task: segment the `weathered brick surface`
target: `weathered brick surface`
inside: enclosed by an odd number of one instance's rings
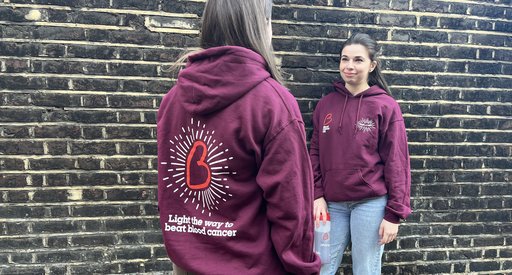
[[[199,46],[197,37],[204,1],[190,0],[0,0],[0,274],[56,274],[165,273],[170,271],[170,263],[162,246],[156,203],[156,112],[163,94],[173,85],[176,76],[169,70],[170,65],[184,50]],[[443,0],[276,0],[273,18],[274,44],[289,87],[298,100],[310,135],[311,113],[321,96],[330,91],[330,82],[338,76],[338,53],[341,42],[354,32],[368,32],[383,45],[382,66],[405,116],[410,144],[412,171],[412,204],[415,212],[401,226],[398,240],[388,245],[384,257],[383,274],[431,274],[450,273],[512,274],[512,184],[512,8],[510,0],[449,1]],[[341,267],[343,274],[352,274],[348,256]]]

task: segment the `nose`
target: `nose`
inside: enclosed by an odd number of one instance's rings
[[[354,67],[353,66],[353,62],[350,60],[347,62],[346,69],[352,70]]]

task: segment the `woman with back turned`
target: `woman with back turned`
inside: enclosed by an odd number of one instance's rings
[[[177,274],[317,274],[320,268],[319,258],[313,253],[313,177],[306,146],[303,121],[295,99],[280,83],[281,78],[275,64],[271,41],[271,0],[208,0],[205,7],[200,37],[202,50],[189,56],[187,65],[179,74],[177,83],[162,100],[157,118],[158,146],[158,201],[165,246]]]

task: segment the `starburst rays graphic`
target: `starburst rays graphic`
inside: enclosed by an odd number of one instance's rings
[[[234,159],[229,154],[229,149],[224,149],[224,144],[214,139],[215,131],[209,131],[199,120],[195,121],[192,117],[189,125],[182,127],[180,133],[169,140],[170,144],[170,158],[168,162],[162,162],[159,164],[167,166],[168,176],[163,178],[169,188],[187,203],[195,205],[195,209],[210,216],[213,210],[219,210],[218,205],[233,196],[229,191],[229,187],[226,183],[228,175],[236,175],[236,173],[229,170],[228,162]],[[192,166],[199,167],[206,175],[203,181],[198,184],[192,182],[193,175]]]
[[[375,129],[375,123],[371,120],[367,118],[366,118],[359,120],[356,124],[359,130],[365,132],[369,132]]]

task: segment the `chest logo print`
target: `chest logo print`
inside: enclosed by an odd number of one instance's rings
[[[373,120],[366,118],[364,118],[357,121],[356,125],[359,131],[365,132],[369,132],[375,129],[375,124]]]
[[[322,133],[326,133],[329,129],[330,131],[330,127],[329,125],[332,121],[332,113],[328,113],[325,117],[323,123]]]
[[[232,195],[229,191],[230,186],[226,183],[228,175],[235,175],[238,173],[230,171],[228,163],[234,159],[229,154],[229,149],[224,149],[224,144],[214,139],[215,131],[211,131],[207,130],[206,125],[191,118],[190,125],[182,127],[181,132],[169,140],[170,144],[170,158],[168,162],[160,162],[161,166],[166,164],[168,175],[162,179],[167,182],[166,187],[182,199],[186,205],[187,203],[197,206],[194,208],[202,213],[207,213],[211,216],[212,211],[219,210],[218,205],[228,200]]]

